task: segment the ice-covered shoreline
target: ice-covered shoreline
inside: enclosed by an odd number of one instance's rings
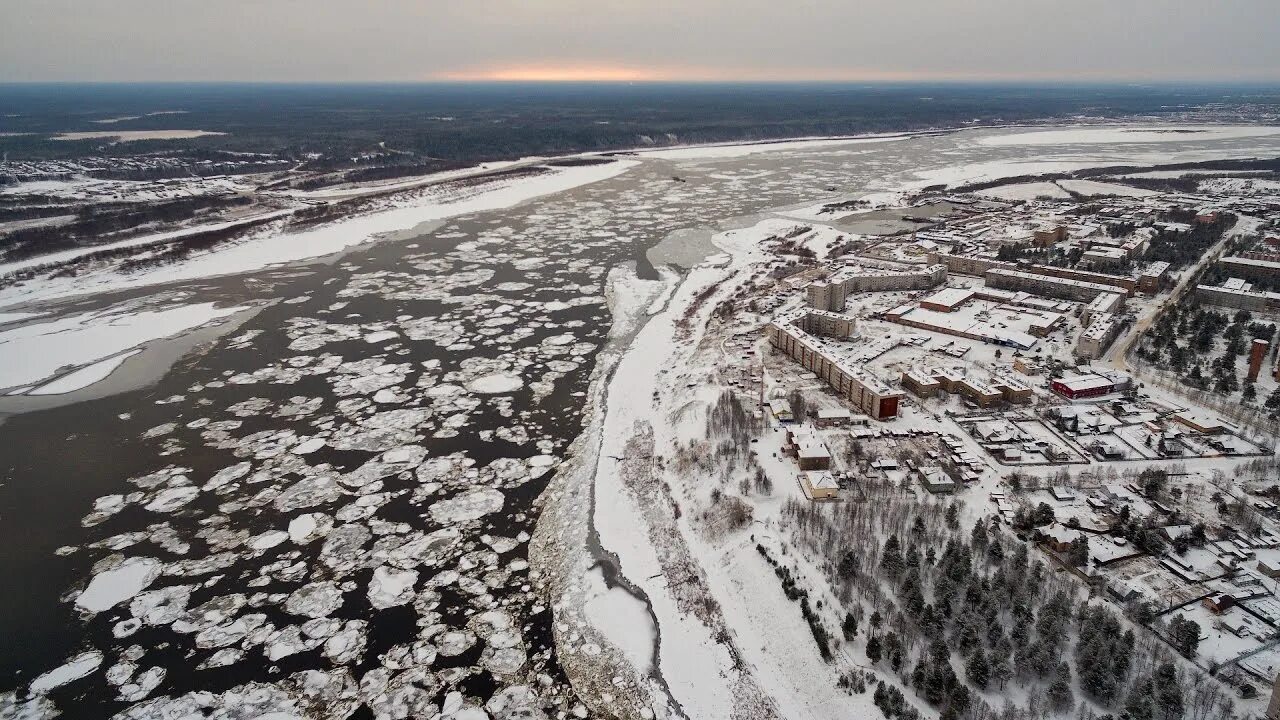
[[[646,313],[680,282],[669,270],[659,282],[638,280],[630,268],[614,268],[606,285],[606,296],[613,319],[608,343],[599,353],[590,379],[586,405],[590,410],[582,431],[566,451],[567,458],[541,496],[542,510],[529,546],[530,565],[539,573],[540,591],[552,610],[555,641],[560,662],[577,693],[596,710],[624,717],[667,717],[671,712],[652,677],[634,667],[622,649],[609,642],[605,632],[591,623],[585,611],[590,592],[585,580],[597,561],[590,549],[593,521],[595,464],[599,457],[608,391],[618,365],[648,318]]]

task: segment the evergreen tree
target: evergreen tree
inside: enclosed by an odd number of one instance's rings
[[[989,663],[990,667],[990,681],[996,684],[1000,690],[1004,690],[1006,682],[1011,679],[1013,674],[1008,652],[997,650],[993,654]]]
[[[1177,650],[1186,657],[1191,658],[1195,656],[1200,639],[1201,630],[1199,624],[1194,621],[1185,619],[1181,615],[1177,615],[1169,621],[1169,635],[1172,643]]]
[[[993,539],[988,546],[986,556],[989,563],[998,564],[1002,562],[1004,558],[1004,552],[998,537]]]
[[[1125,712],[1131,720],[1156,720],[1152,689],[1152,684],[1149,678],[1144,678],[1138,682],[1131,688],[1125,704]]]
[[[887,539],[881,558],[880,567],[885,574],[892,579],[896,579],[901,573],[905,566],[901,553],[900,543],[895,533]]]
[[[846,641],[851,641],[856,637],[858,624],[855,616],[850,612],[846,612],[841,628]]]
[[[984,522],[980,521],[974,524],[971,536],[971,542],[974,548],[979,551],[984,551],[987,545],[988,539],[987,531]]]
[[[1177,720],[1182,717],[1184,710],[1181,686],[1178,679],[1176,666],[1171,662],[1164,662],[1157,668],[1152,678],[1153,698],[1154,705],[1163,720]]]
[[[1069,710],[1074,704],[1074,700],[1071,685],[1071,674],[1068,665],[1064,662],[1060,662],[1054,673],[1054,678],[1047,692],[1047,697],[1054,709],[1061,712]]]
[[[1067,555],[1069,563],[1076,567],[1085,567],[1088,563],[1089,556],[1088,541],[1086,537],[1082,535],[1071,542],[1070,550]]]
[[[880,661],[882,652],[880,639],[876,635],[871,635],[868,639],[865,650],[866,655],[868,659],[873,665]]]
[[[979,646],[970,657],[966,669],[966,676],[968,680],[980,689],[985,689],[991,680],[991,669],[986,655]]]

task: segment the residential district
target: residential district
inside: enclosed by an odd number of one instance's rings
[[[1274,457],[1280,382],[1275,321],[1280,309],[1280,201],[1277,184],[1222,177],[1171,188],[1129,180],[1024,184],[1056,188],[1048,195],[1015,184],[906,197],[899,207],[852,210],[838,202],[797,214],[766,242],[772,265],[734,305],[741,320],[725,340],[725,371],[746,408],[754,408],[764,430],[755,454],[775,487],[793,488],[804,503],[864,503],[868,483],[886,484],[922,498],[959,495],[1041,553],[1058,572],[1070,574],[1242,695],[1266,700],[1280,671],[1280,500]],[[899,223],[892,235],[862,232],[867,214]],[[1268,714],[1280,718],[1280,691]]]

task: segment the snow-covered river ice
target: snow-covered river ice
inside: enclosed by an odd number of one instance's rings
[[[611,324],[604,286],[611,269],[631,262],[643,277],[657,277],[646,252],[676,231],[703,250],[668,255],[686,265],[707,248],[707,232],[751,223],[767,212],[837,200],[947,182],[1096,166],[1280,155],[1280,136],[1254,133],[1119,135],[1064,134],[1045,144],[1019,130],[983,130],[870,141],[664,151],[621,159],[635,165],[614,177],[504,209],[455,217],[356,248],[335,260],[82,297],[22,311],[43,313],[0,324],[0,368],[14,367],[69,318],[104,312],[116,318],[204,303],[241,312],[166,356],[171,339],[82,373],[89,386],[68,395],[0,396],[0,591],[0,716],[40,717],[58,710],[67,718],[256,717],[511,717],[534,705],[571,712],[578,703],[552,648],[551,615],[527,547],[541,509],[539,497],[581,429],[589,378]],[[618,605],[629,617],[645,615],[623,598]],[[84,342],[112,344],[110,331]]]

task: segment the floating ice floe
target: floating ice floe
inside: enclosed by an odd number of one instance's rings
[[[435,521],[442,524],[453,524],[471,521],[500,510],[505,502],[502,492],[489,488],[477,488],[462,493],[454,497],[432,504],[428,510]]]
[[[333,519],[322,513],[306,513],[291,520],[288,526],[288,535],[293,542],[300,545],[304,545],[326,535],[334,525]]]
[[[343,594],[337,583],[330,581],[322,581],[308,584],[293,592],[285,602],[284,609],[292,614],[315,619],[329,616],[343,604]]]
[[[470,391],[485,394],[497,394],[513,392],[523,387],[523,381],[520,376],[508,373],[494,373],[476,378],[470,381],[467,386]]]
[[[383,609],[403,605],[412,601],[414,594],[413,589],[418,579],[418,573],[413,570],[401,570],[385,566],[378,566],[374,571],[367,593],[371,606],[377,609]]]
[[[91,650],[75,656],[61,666],[42,674],[34,679],[29,686],[29,693],[33,695],[43,695],[56,688],[87,676],[98,668],[103,660],[103,653],[96,650]]]
[[[162,565],[158,560],[143,557],[126,559],[115,566],[97,573],[77,598],[75,604],[80,610],[91,613],[101,612],[132,598],[145,589],[160,576]]]

